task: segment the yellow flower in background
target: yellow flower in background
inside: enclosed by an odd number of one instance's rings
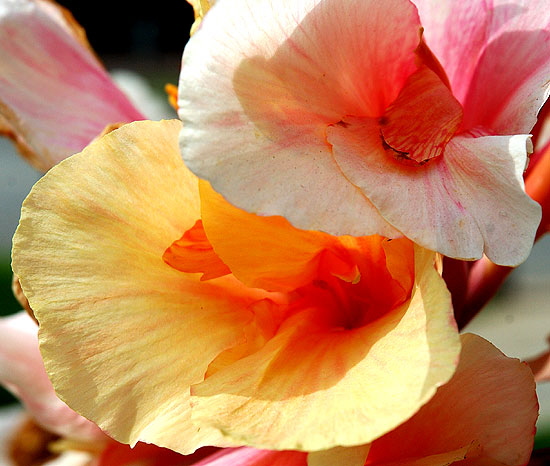
[[[178,150],[179,121],[133,122],[101,138],[76,155],[57,165],[35,186],[23,206],[21,222],[14,239],[13,266],[40,325],[41,349],[47,370],[61,399],[121,442],[134,443],[140,440],[188,453],[203,445],[231,446],[248,445],[264,448],[312,451],[371,442],[413,416],[453,374],[461,351],[448,292],[436,268],[437,256],[405,239],[389,240],[378,236],[353,238],[295,229],[282,217],[260,217],[236,209],[185,168]]]

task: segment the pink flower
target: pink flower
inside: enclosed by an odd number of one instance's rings
[[[38,326],[24,311],[18,314],[0,319],[0,383],[7,388],[20,399],[30,413],[43,428],[58,435],[88,441],[96,441],[106,437],[95,424],[82,417],[72,410],[57,397],[45,371],[38,347]]]
[[[106,125],[145,119],[114,83],[95,56],[86,39],[83,29],[75,22],[70,13],[53,2],[42,0],[7,0],[0,5],[0,132],[13,138],[20,151],[36,168],[45,171],[63,159],[81,150],[105,129]]]
[[[550,58],[550,11],[544,1],[455,2],[392,0],[383,2],[354,0],[343,3],[336,0],[269,1],[220,1],[210,10],[184,52],[180,86],[181,148],[187,165],[235,205],[261,215],[283,215],[299,228],[322,230],[335,234],[406,236],[425,247],[455,258],[476,259],[484,253],[496,263],[513,266],[524,260],[530,250],[540,217],[540,207],[525,194],[522,175],[531,146],[529,133],[549,92]]]

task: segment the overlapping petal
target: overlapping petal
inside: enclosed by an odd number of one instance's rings
[[[474,260],[484,248],[489,257],[502,264],[514,263],[517,257],[527,257],[538,224],[531,220],[540,216],[540,206],[528,198],[523,191],[523,176],[526,148],[530,143],[528,136],[489,136],[476,138],[465,136],[456,136],[447,144],[444,157],[432,160],[422,167],[405,165],[399,162],[380,145],[376,122],[371,119],[348,118],[345,127],[337,125],[328,130],[328,139],[334,146],[334,156],[350,180],[363,191],[393,224],[405,231],[409,225],[415,225],[414,230],[408,229],[408,236],[419,244],[428,244],[448,256]],[[512,242],[509,236],[512,231],[516,236]],[[499,199],[498,210],[494,204],[494,199]],[[517,203],[518,198],[526,201]]]
[[[110,78],[89,47],[83,31],[66,10],[47,0],[7,0],[0,7],[0,114],[3,122],[0,126],[0,132],[13,138],[23,155],[37,168],[44,171],[65,158],[81,150],[109,124],[139,120],[144,118]]]
[[[462,335],[462,349],[461,358],[455,374],[449,383],[439,388],[435,396],[415,416],[392,432],[372,444],[366,465],[395,466],[442,466],[450,463],[441,461],[441,457],[459,455],[469,465],[498,465],[519,466],[527,463],[533,444],[538,407],[533,376],[527,365],[516,359],[507,358],[490,343],[474,334]]]
[[[331,310],[318,304],[304,309],[285,320],[274,337],[261,349],[214,374],[192,388],[193,416],[202,423],[211,424],[235,440],[258,446],[276,444],[278,448],[316,450],[341,445],[354,445],[368,442],[388,431],[410,416],[433,395],[433,390],[451,376],[458,345],[453,328],[449,323],[450,316],[447,291],[437,285],[438,276],[431,253],[417,252],[415,259],[417,280],[410,300],[370,323],[347,326],[337,319]],[[339,312],[345,312],[343,305]]]
[[[320,233],[298,231],[281,218],[263,218],[219,206],[224,201],[185,168],[178,153],[177,134],[182,125],[172,122],[134,122],[101,138],[82,152],[53,168],[35,187],[24,204],[21,222],[14,240],[14,268],[41,326],[41,346],[48,372],[61,398],[122,442],[148,441],[186,453],[208,443],[221,446],[247,444],[268,448],[321,450],[341,445],[362,444],[386,433],[414,414],[451,377],[457,362],[459,344],[448,293],[435,265],[436,255],[403,239],[332,237]],[[184,255],[194,248],[205,253],[211,268],[213,250],[234,273],[204,277],[205,270],[182,269],[164,253],[183,236]],[[256,282],[248,269],[275,258],[277,247],[285,259],[297,252],[292,270],[278,263],[263,268]],[[254,236],[267,234],[273,226],[278,234],[261,242]],[[259,257],[240,260],[231,249],[239,246],[241,254]],[[243,240],[226,240],[221,233],[224,229],[227,237],[243,234]],[[279,235],[288,241],[278,245]],[[204,213],[204,230],[199,222]]]
[[[533,376],[527,366],[514,359],[507,358],[489,342],[475,335],[467,334],[461,337],[462,345],[461,358],[453,378],[438,390],[435,396],[410,419],[394,430],[369,444],[347,448],[338,448],[317,452],[304,453],[291,451],[277,452],[245,448],[223,450],[203,460],[197,466],[228,466],[236,464],[243,466],[283,465],[294,466],[321,466],[328,465],[365,466],[447,466],[451,464],[478,466],[523,466],[528,461],[533,442],[538,407]]]
[[[528,51],[547,40],[548,27],[541,19],[536,22],[540,31],[502,53],[502,45],[473,44],[488,56],[479,72],[469,75],[469,67],[461,62],[467,53],[460,53],[451,67],[452,53],[443,49],[443,68],[435,58],[420,37],[421,23],[413,4],[407,0],[386,2],[354,1],[342,5],[331,0],[309,0],[279,5],[268,0],[231,2],[218,1],[186,48],[180,80],[179,114],[185,124],[181,137],[182,154],[189,167],[235,205],[260,215],[282,215],[299,228],[321,230],[336,234],[406,236],[430,249],[461,259],[480,258],[484,252],[495,263],[514,266],[523,261],[531,247],[541,211],[524,192],[521,171],[525,166],[530,145],[526,140],[537,110],[547,96],[547,55],[540,46],[533,55]],[[423,2],[422,18],[432,15],[424,26],[428,44],[434,41],[427,28],[443,17],[453,21],[447,9]],[[501,70],[513,55],[515,61],[528,57],[532,72],[527,78],[511,69]],[[463,64],[470,97],[453,93]],[[519,19],[511,20],[509,28],[522,32],[526,19],[538,10],[536,5]],[[509,220],[521,211],[520,234],[510,241],[516,222]],[[451,36],[449,48],[453,49],[468,36]],[[496,230],[507,236],[511,248],[503,248]],[[473,192],[471,186],[479,184],[478,170],[484,174],[480,191]],[[480,206],[498,214],[484,220]],[[469,167],[456,161],[466,153]],[[483,24],[476,33],[477,40],[488,39],[482,35]],[[481,137],[494,134],[507,135],[504,139]],[[362,141],[350,150],[351,139]],[[433,34],[443,35],[439,26]],[[452,76],[447,80],[447,65]]]
[[[403,12],[398,1],[391,0],[384,9],[379,3],[365,2],[342,3],[333,1],[291,3],[283,8],[275,2],[244,2],[238,5],[221,2],[209,11],[208,18],[187,46],[180,81],[180,115],[183,121],[182,148],[185,161],[198,175],[211,181],[214,188],[226,196],[228,200],[255,213],[265,215],[282,214],[300,228],[361,235],[378,233],[386,236],[397,233],[380,216],[365,196],[343,176],[333,159],[325,138],[326,125],[337,122],[346,114],[378,115],[390,104],[414,67],[414,50],[418,44],[419,21],[411,4]],[[369,69],[378,72],[378,79],[364,79]],[[350,32],[351,41],[341,42],[342,31]],[[212,42],[213,32],[223,36]],[[394,41],[401,44],[402,48],[393,47]],[[367,24],[357,18],[369,18]],[[210,73],[202,73],[205,65]],[[384,23],[377,21],[384,15]]]
[[[482,126],[494,134],[504,135],[529,133],[536,122],[537,113],[548,97],[550,90],[548,79],[550,72],[550,12],[545,0],[494,0],[481,2],[474,0],[455,2],[441,2],[437,0],[414,0],[425,28],[426,41],[441,62],[447,73],[454,94],[463,105],[465,114],[465,127]]]

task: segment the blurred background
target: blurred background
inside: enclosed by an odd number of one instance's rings
[[[136,103],[151,119],[174,118],[176,113],[168,106],[164,89],[166,83],[177,84],[182,50],[189,37],[189,29],[193,20],[193,9],[183,0],[157,0],[154,5],[149,2],[101,1],[85,2],[75,0],[58,2],[70,10],[81,25],[86,29],[90,43],[106,66],[125,89],[136,98]],[[525,359],[536,355],[547,348],[547,337],[550,333],[550,234],[536,244],[530,258],[513,273],[495,299],[465,330],[486,337],[509,356]],[[17,154],[10,141],[0,138],[0,310],[3,315],[17,312],[20,308],[11,293],[10,249],[12,236],[18,222],[21,203],[40,174],[24,162]],[[538,387],[541,406],[537,446],[550,446],[550,383]],[[13,403],[13,399],[6,391],[0,391],[0,404]]]

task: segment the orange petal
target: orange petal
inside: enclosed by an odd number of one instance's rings
[[[421,164],[426,162],[435,157],[442,156],[447,144],[457,131],[462,120],[462,108],[451,92],[435,73],[426,66],[422,66],[409,77],[396,100],[386,110],[384,115],[380,120],[382,140],[395,152],[396,159],[403,158]]]
[[[200,280],[207,280],[220,277],[231,273],[231,270],[225,265],[214,251],[203,229],[202,220],[197,220],[193,227],[186,231],[180,239],[175,241],[164,253],[163,258],[166,263],[174,268],[183,272],[193,273],[200,272],[203,274]]]
[[[248,286],[280,291],[290,291],[309,283],[319,275],[319,269],[322,265],[328,274],[332,274],[352,281],[356,279],[358,272],[355,262],[338,238],[321,232],[299,230],[291,226],[287,220],[281,217],[262,217],[241,210],[228,203],[222,196],[214,191],[206,181],[200,181],[200,188],[202,220],[206,234],[214,250],[237,278]]]
[[[366,443],[396,427],[415,413],[453,373],[459,350],[458,335],[453,321],[449,295],[434,265],[434,254],[417,248],[415,256],[415,284],[410,301],[366,325],[348,329],[343,328],[320,291],[318,300],[297,303],[293,314],[282,323],[273,337],[259,350],[217,371],[203,382],[192,386],[193,419],[200,424],[218,429],[231,439],[262,448],[321,450],[344,445],[356,445]]]

